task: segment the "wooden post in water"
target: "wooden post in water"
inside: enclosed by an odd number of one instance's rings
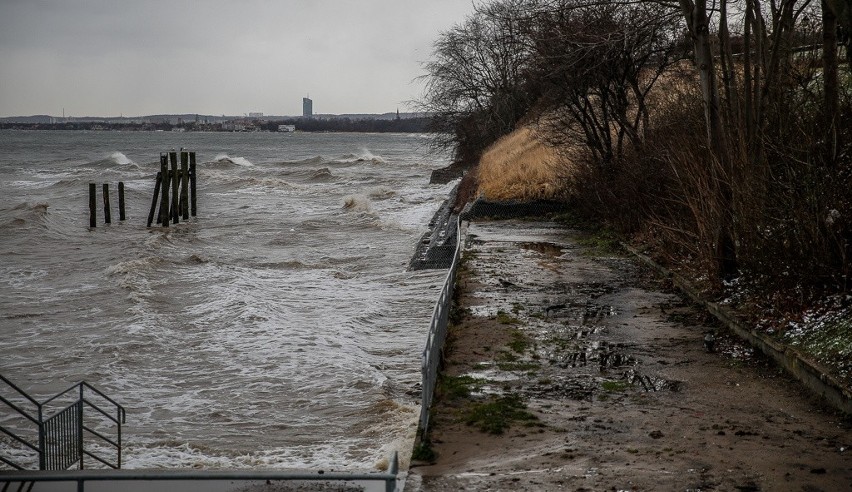
[[[196,215],[196,153],[191,151],[189,155],[190,161],[190,192],[191,214],[194,218]]]
[[[188,178],[189,171],[188,164],[188,152],[182,150],[181,155],[181,178],[180,201],[180,209],[183,220],[189,220]]]
[[[118,185],[119,214],[120,221],[124,221],[126,219],[125,210],[124,183],[123,182],[119,182]]]
[[[161,166],[162,182],[161,195],[162,197],[160,207],[160,221],[163,227],[169,227],[170,216],[169,211],[169,174],[167,157],[164,153],[161,157]]]
[[[178,173],[177,154],[174,150],[169,153],[169,158],[171,165],[171,184],[172,188],[171,209],[171,216],[174,224],[179,223],[179,218],[180,214],[178,204]]]
[[[156,178],[155,187],[147,223],[147,227],[151,227],[153,222],[157,204],[157,200],[160,190],[162,178],[162,173],[158,171]]]
[[[108,183],[103,183],[103,196],[104,210],[105,224],[111,224],[111,214],[109,196],[109,187]]]
[[[89,183],[89,198],[90,220],[90,227],[95,229],[96,225],[96,183]]]

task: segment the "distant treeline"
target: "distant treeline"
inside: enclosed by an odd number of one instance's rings
[[[417,118],[395,119],[390,120],[378,119],[361,119],[339,118],[330,119],[314,118],[296,118],[278,121],[271,121],[260,125],[264,130],[277,131],[279,125],[294,125],[298,131],[313,132],[364,132],[387,133],[421,133],[429,131],[429,126],[432,118],[424,117]]]
[[[279,125],[294,125],[297,131],[314,132],[362,132],[385,133],[421,133],[429,131],[431,117],[417,117],[415,118],[389,119],[312,118],[297,118],[269,121],[237,121],[210,123],[194,122],[186,122],[175,124],[167,122],[128,123],[92,122],[28,123],[0,122],[0,129],[39,130],[78,130],[101,131],[240,131],[248,132],[253,131],[278,131]]]

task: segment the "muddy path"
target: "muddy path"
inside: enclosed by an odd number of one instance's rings
[[[549,223],[499,221],[474,223],[469,226],[459,283],[461,293],[447,348],[447,359],[433,416],[432,448],[436,454],[435,463],[412,467],[406,490],[635,490],[832,491],[852,489],[852,422],[829,410],[761,356],[708,322],[707,316],[656,282],[653,275],[627,258],[594,250],[582,236]],[[713,351],[706,350],[705,335],[714,333]]]

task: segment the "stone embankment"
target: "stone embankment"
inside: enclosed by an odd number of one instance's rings
[[[630,257],[602,250],[590,237],[548,222],[502,220],[471,222],[464,240],[463,262],[458,275],[459,298],[446,349],[446,362],[432,419],[431,443],[435,459],[412,466],[406,489],[424,491],[455,490],[849,490],[852,479],[852,422],[801,386],[774,363],[722,327],[705,309],[671,291],[671,283]]]

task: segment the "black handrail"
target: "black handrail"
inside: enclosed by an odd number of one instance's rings
[[[1,478],[7,482],[23,483],[36,482],[77,482],[77,490],[83,491],[87,482],[108,482],[113,484],[113,488],[120,488],[119,482],[133,481],[156,482],[211,481],[215,482],[234,481],[285,481],[326,483],[337,482],[344,484],[352,484],[362,482],[384,484],[385,492],[398,492],[399,467],[398,456],[395,451],[391,456],[388,469],[384,472],[374,473],[363,473],[258,470],[125,470],[116,471],[95,470],[32,472],[9,472]]]
[[[38,448],[34,445],[23,439],[4,427],[0,425],[0,430],[20,443],[25,445],[38,452]]]
[[[39,454],[39,470],[45,470],[50,466],[64,466],[66,461],[58,460],[59,456],[48,455],[51,450],[61,454],[71,452],[74,459],[71,463],[78,461],[80,469],[84,468],[83,456],[89,456],[111,468],[118,470],[121,466],[121,458],[122,424],[126,423],[126,412],[124,407],[85,381],[79,382],[41,402],[37,401],[1,374],[0,379],[20,395],[36,406],[36,417],[0,395],[1,402],[37,426],[39,438],[38,445],[31,443],[11,430],[0,426],[1,431]],[[91,408],[117,425],[116,433],[118,437],[114,440],[83,424],[84,414],[84,407]],[[116,449],[116,462],[109,462],[106,458],[94,455],[83,448],[85,430],[89,436],[94,436],[99,442]],[[49,416],[44,415],[46,405],[72,392],[76,393],[74,402]],[[85,397],[87,389],[115,407],[115,416]],[[22,471],[22,466],[0,456],[0,461]],[[52,432],[50,447],[46,442],[48,432]],[[54,417],[62,415],[58,424],[53,425]],[[68,410],[76,406],[77,410],[76,414],[69,414]],[[56,439],[62,442],[60,447],[55,444]]]
[[[4,397],[0,397],[0,401],[19,415],[25,418],[38,427],[39,431],[39,443],[33,443],[4,426],[0,426],[0,431],[34,451],[38,454],[40,466],[43,462],[42,457],[43,442],[41,438],[41,417],[42,409],[41,404],[12,382],[0,373],[0,380],[15,391],[18,395],[26,399],[36,407],[37,416],[35,417],[25,410]],[[0,461],[18,470],[24,470],[25,466],[0,456]]]
[[[15,390],[21,395],[37,406],[41,405],[28,394],[22,390],[9,380],[0,374],[0,379]]]
[[[7,459],[0,456],[0,462],[2,462],[16,469],[17,470],[25,471],[24,467],[12,461]]]
[[[28,419],[32,422],[37,424],[38,420],[27,413],[22,409],[10,401],[0,395],[0,402],[4,403],[7,406],[11,408],[21,415]]]

